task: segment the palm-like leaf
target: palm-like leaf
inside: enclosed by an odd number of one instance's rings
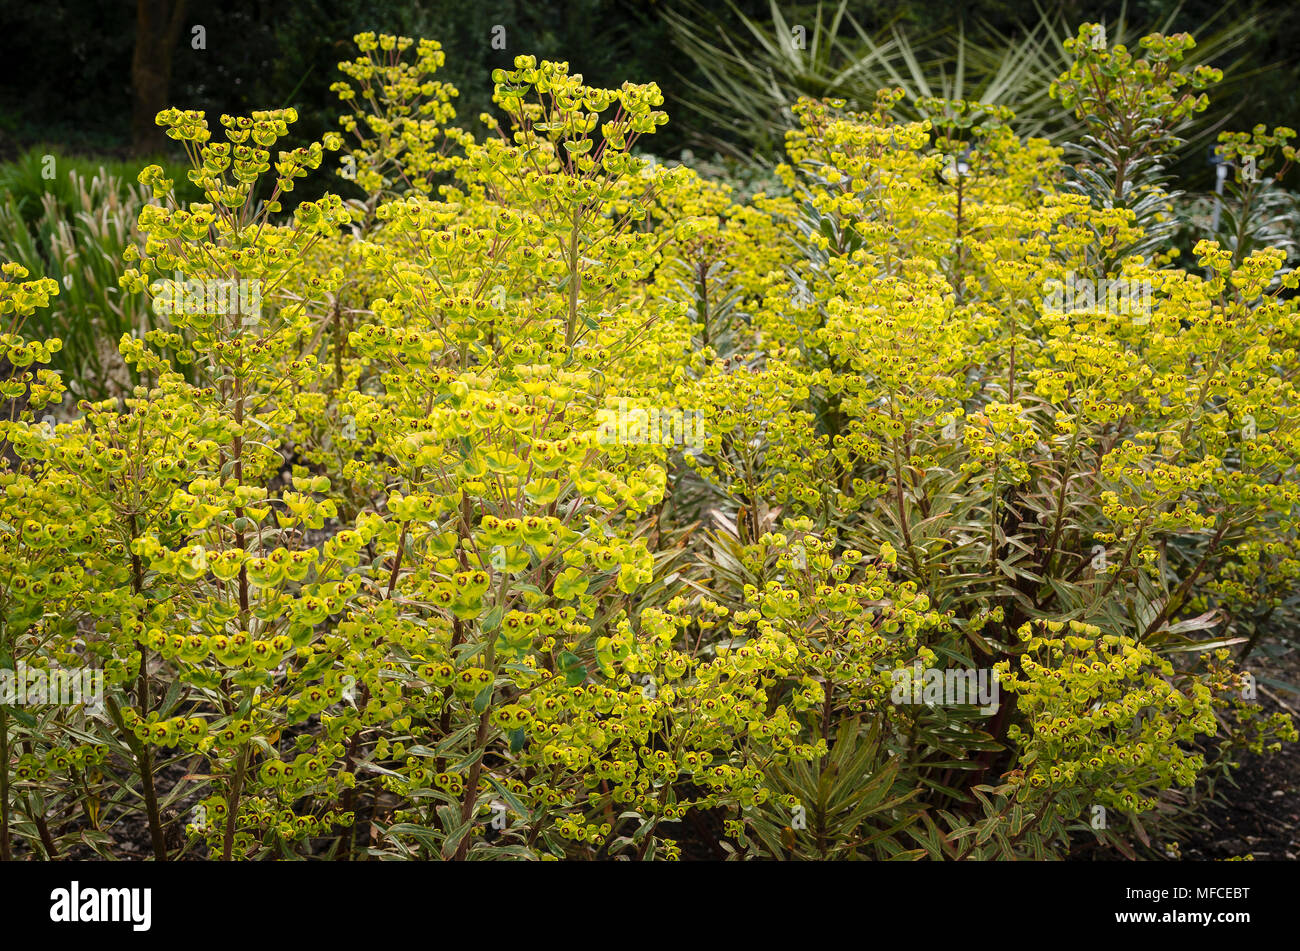
[[[984,22],[970,32],[964,27],[916,38],[893,26],[878,34],[868,30],[850,13],[848,0],[841,0],[829,8],[819,3],[811,24],[791,24],[773,0],[767,22],[747,16],[730,0],[727,5],[739,31],[693,0],[682,9],[665,13],[676,43],[694,63],[705,82],[687,84],[686,108],[705,119],[712,131],[698,134],[702,144],[727,154],[744,155],[752,150],[765,157],[779,150],[786,129],[793,125],[790,108],[800,96],[844,99],[854,106],[867,107],[880,87],[901,87],[906,95],[898,111],[906,117],[917,97],[962,99],[1012,107],[1016,114],[1015,129],[1022,135],[1047,137],[1058,143],[1073,139],[1081,125],[1048,96],[1048,87],[1067,67],[1070,59],[1063,42],[1073,32],[1060,15],[1036,5],[1036,21],[1015,33],[1000,32]],[[1266,67],[1247,68],[1240,50],[1257,23],[1253,13],[1235,17],[1226,9],[1195,28],[1198,44],[1187,63],[1217,62],[1229,77],[1219,88],[1219,103],[1241,102],[1238,91]],[[1141,35],[1173,29],[1180,11],[1176,10],[1157,24],[1133,24],[1124,10],[1108,28],[1110,42],[1133,46]],[[1209,118],[1204,115],[1189,149],[1203,146],[1226,122],[1233,109],[1220,104]],[[795,41],[797,26],[802,26],[802,49]]]

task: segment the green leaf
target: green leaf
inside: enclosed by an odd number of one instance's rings
[[[10,706],[6,706],[7,712],[11,715],[21,724],[30,729],[35,729],[39,726],[37,719],[31,714],[17,707]]]
[[[586,669],[581,660],[576,654],[566,650],[559,657],[560,670],[565,674],[567,685],[571,687],[581,685],[586,679]]]
[[[508,807],[514,811],[518,815],[526,817],[530,814],[530,811],[511,791],[501,784],[495,776],[488,774],[489,781],[505,801]]]
[[[493,606],[482,619],[480,623],[482,633],[489,634],[495,631],[500,627],[504,612],[503,607],[499,604]]]

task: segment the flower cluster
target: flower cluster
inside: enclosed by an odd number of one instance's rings
[[[340,68],[348,199],[332,194],[293,204],[295,187],[344,143],[344,134],[291,149],[292,108],[223,118],[169,108],[157,117],[186,153],[203,200],[184,204],[155,165],[140,174],[152,194],[120,285],[158,305],[157,330],[125,335],[118,348],[135,376],[123,398],[64,408],[58,375],[43,370],[60,341],[24,337],[24,324],[59,287],[8,263],[0,283],[0,665],[87,667],[104,672],[104,704],[0,711],[0,845],[53,856],[73,837],[111,855],[107,828],[141,812],[156,857],[679,858],[706,850],[713,856],[982,856],[1057,853],[1089,802],[1128,816],[1139,838],[1174,789],[1195,784],[1237,748],[1266,750],[1296,734],[1242,695],[1247,676],[1220,647],[1240,643],[1241,621],[1262,604],[1281,607],[1299,579],[1300,355],[1297,279],[1280,249],[1196,245],[1197,270],[1174,266],[1174,255],[1139,253],[1149,236],[1122,187],[1124,201],[1096,202],[1073,186],[1059,149],[1019,139],[1006,108],[929,97],[916,105],[921,120],[892,116],[901,93],[886,89],[864,112],[843,103],[802,101],[771,190],[745,199],[684,165],[668,165],[642,152],[667,119],[655,84],[589,85],[566,64],[522,56],[493,74],[495,110],[483,141],[453,126],[456,89],[434,78],[445,53],[432,41],[365,33]],[[1145,57],[1071,41],[1075,62],[1054,89],[1066,106],[1103,125],[1106,109],[1143,116],[1134,140],[1114,146],[1155,157],[1217,76],[1176,69],[1190,39],[1144,40]],[[944,666],[957,677],[997,674],[1012,700],[899,703],[894,689],[912,670]],[[1149,307],[1050,305],[1050,285],[1067,276],[1150,287]],[[691,416],[700,438],[683,447],[668,438],[610,437],[626,408]],[[1224,155],[1292,160],[1290,129],[1223,139]]]

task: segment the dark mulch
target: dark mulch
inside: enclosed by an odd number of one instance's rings
[[[1239,758],[1240,766],[1218,790],[1214,800],[1203,809],[1200,827],[1181,841],[1181,857],[1185,859],[1217,860],[1249,856],[1261,860],[1300,860],[1300,743],[1286,743],[1278,753],[1259,755],[1247,753]],[[1248,665],[1253,675],[1300,685],[1300,651],[1294,650],[1277,658],[1252,657]],[[1257,700],[1266,712],[1288,712],[1300,726],[1300,696],[1267,684],[1260,689]]]

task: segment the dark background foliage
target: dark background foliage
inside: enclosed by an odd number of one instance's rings
[[[622,0],[497,0],[493,2],[378,0],[188,0],[176,48],[169,102],[179,107],[231,113],[293,105],[301,111],[303,136],[334,127],[340,104],[327,87],[337,79],[336,62],[357,55],[350,38],[364,29],[439,39],[448,53],[444,77],[462,89],[459,112],[468,126],[490,105],[490,69],[509,65],[515,55],[530,51],[544,58],[567,58],[593,82],[671,80],[675,64],[666,29],[657,22],[656,4]],[[102,152],[124,151],[130,147],[131,67],[136,21],[136,0],[58,0],[46,4],[0,0],[0,55],[5,63],[0,88],[0,158],[42,141]],[[491,49],[492,28],[498,23],[506,27],[507,49]],[[206,28],[206,50],[191,49],[193,25]]]
[[[698,71],[675,46],[662,12],[683,7],[680,0],[364,0],[185,0],[167,101],[180,107],[234,113],[294,104],[303,116],[298,132],[305,138],[333,128],[339,105],[327,86],[336,79],[337,60],[353,55],[350,36],[363,29],[436,38],[448,51],[444,78],[459,86],[461,123],[476,130],[478,113],[489,107],[490,70],[523,52],[567,60],[593,84],[616,85],[623,80],[659,82],[674,121],[655,139],[658,152],[673,153],[696,141],[695,118],[681,103]],[[65,151],[125,155],[131,151],[132,67],[138,0],[0,0],[0,160],[36,144],[55,143]],[[1300,39],[1300,20],[1292,4],[1275,0],[1257,7],[1263,13],[1244,51],[1261,70],[1241,102],[1233,127],[1248,128],[1256,122],[1297,124],[1300,59],[1291,54]],[[964,23],[1012,33],[1038,16],[1034,6],[1017,0],[886,0],[855,5],[851,12],[869,30],[895,25],[920,38]],[[1126,7],[1130,21],[1155,22],[1177,10],[1176,26],[1191,29],[1224,10],[1213,0],[1139,0],[1130,3],[1069,1],[1058,5],[1068,22],[1115,17]],[[812,19],[816,3],[781,4],[788,23]],[[768,0],[737,0],[736,7],[753,18],[767,16]],[[494,24],[506,26],[507,49],[493,50],[490,38]],[[197,24],[206,29],[206,50],[191,49],[192,29]]]

